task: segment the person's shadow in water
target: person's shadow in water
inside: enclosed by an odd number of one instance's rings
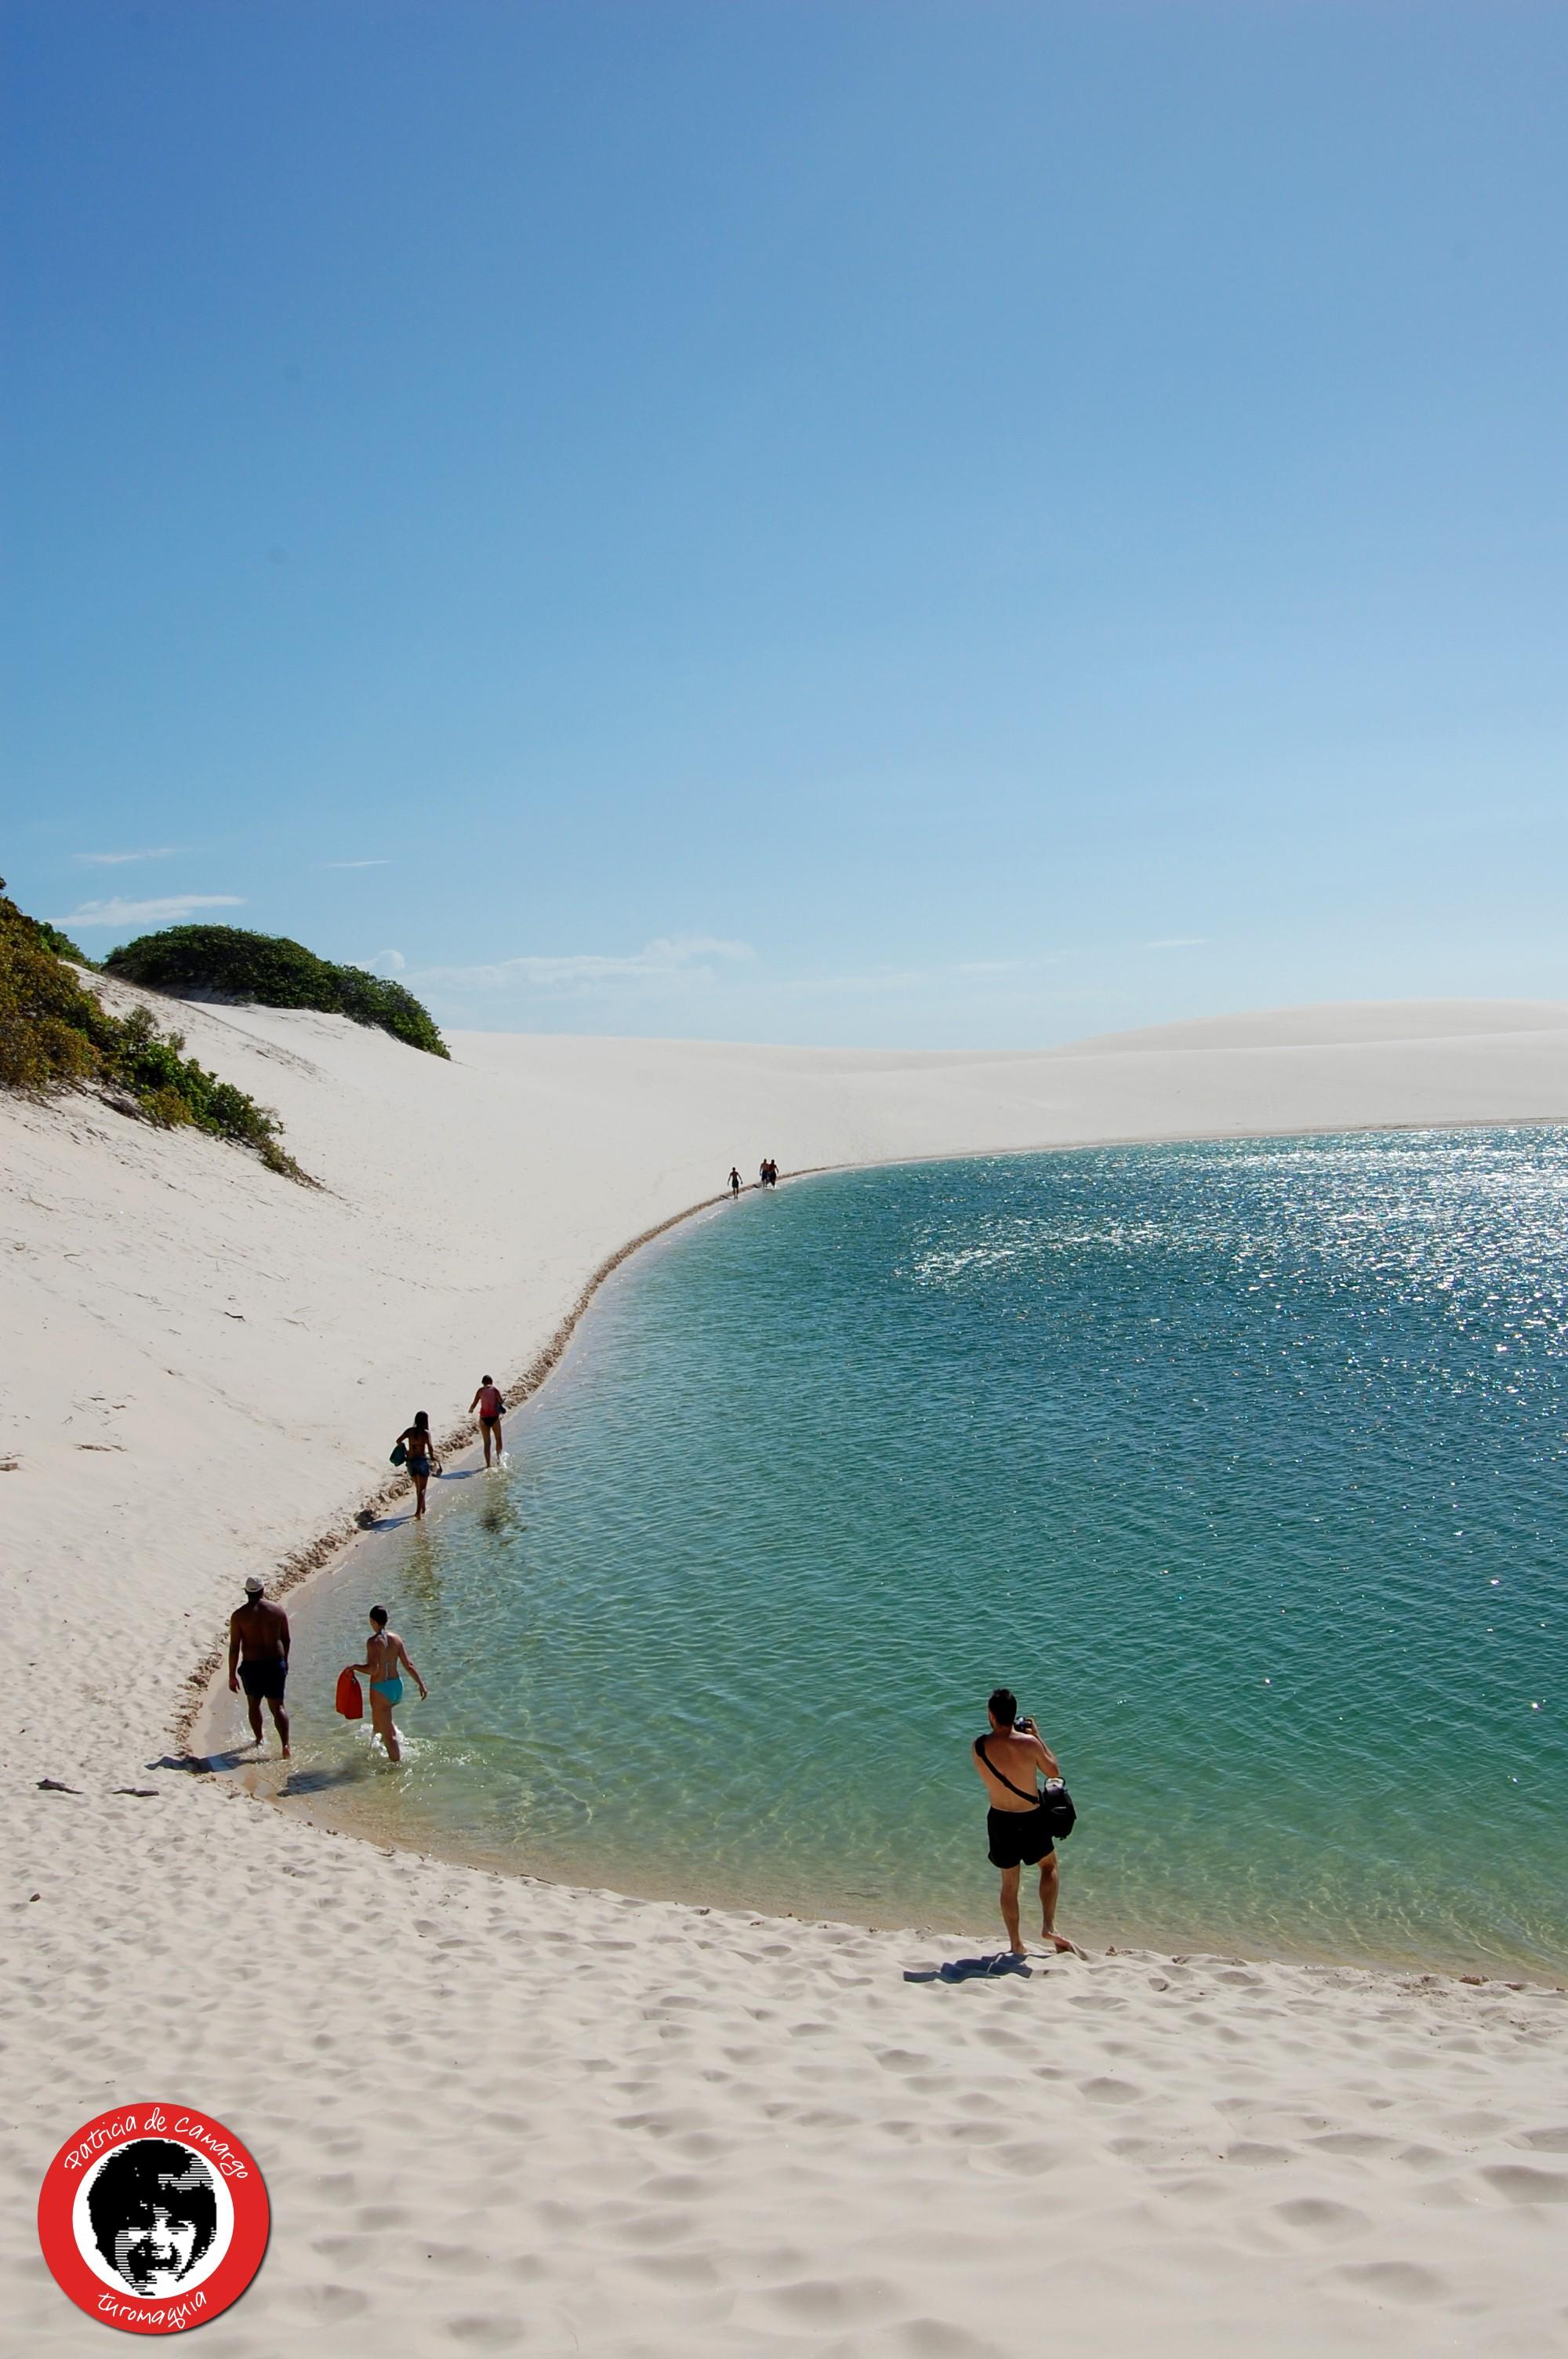
[[[1031,1976],[1033,1971],[1027,1960],[1010,1951],[1003,1951],[985,1955],[950,1960],[933,1967],[904,1970],[903,1980],[914,1983],[958,1983],[978,1979],[993,1979],[1010,1976]]]
[[[281,1790],[287,1797],[316,1794],[358,1781],[367,1773],[362,1766],[358,1763],[336,1767],[322,1767],[298,1771],[291,1770]]]

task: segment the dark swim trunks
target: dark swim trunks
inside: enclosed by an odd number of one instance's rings
[[[1044,1808],[1019,1811],[1002,1811],[993,1808],[988,1811],[989,1859],[1000,1870],[1039,1863],[1054,1853],[1054,1841]]]
[[[243,1661],[239,1667],[240,1680],[245,1694],[253,1700],[269,1699],[282,1701],[287,1673],[287,1662],[281,1658],[266,1661]]]

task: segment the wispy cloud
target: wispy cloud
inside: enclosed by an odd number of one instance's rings
[[[704,936],[660,938],[630,954],[523,955],[485,964],[423,969],[414,978],[417,983],[437,988],[492,991],[520,987],[535,992],[566,995],[615,984],[644,985],[711,978],[718,964],[751,959],[755,953],[748,943]]]
[[[1165,938],[1151,941],[1142,946],[1147,951],[1166,951],[1206,945],[1208,938],[1197,937],[1179,937],[1175,938]]]
[[[370,972],[379,971],[393,974],[400,973],[405,971],[406,962],[403,953],[395,948],[386,948],[354,962]]]
[[[78,864],[113,866],[177,856],[183,847],[157,847],[137,850],[79,853],[71,856]]]
[[[363,869],[390,864],[389,858],[381,857],[329,862],[319,864],[321,868],[328,870],[346,870]]]
[[[63,928],[73,929],[116,929],[137,925],[157,926],[180,922],[200,909],[242,907],[243,897],[227,895],[183,895],[134,901],[117,897],[86,902],[76,910],[54,921]]]

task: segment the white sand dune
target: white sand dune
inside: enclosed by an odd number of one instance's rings
[[[252,2293],[203,2335],[209,2354],[781,2353],[963,2359],[1070,2336],[1098,2354],[1567,2352],[1568,1998],[1491,1984],[1142,1955],[1044,1965],[1026,1982],[905,1982],[939,1954],[917,1938],[710,1914],[504,1879],[339,1838],[160,1762],[244,1574],[305,1558],[378,1483],[391,1438],[416,1404],[454,1423],[485,1367],[508,1379],[532,1361],[608,1254],[743,1170],[1084,1141],[1368,1125],[1568,1119],[1568,1006],[1416,1004],[1286,1011],[1009,1056],[935,1056],[460,1034],[449,1066],[329,1017],[212,1007],[179,1012],[193,1052],[282,1111],[293,1149],[324,1186],[307,1192],[206,1139],[149,1132],[81,1097],[45,1109],[2,1100],[0,1498],[11,1675],[5,1734],[5,2217],[0,2292],[7,2350],[87,2354],[103,2336],[46,2277],[30,2216],[44,2164],[70,2128],[112,2103],[173,2095],[231,2122],[262,2160],[275,2208],[271,2254]],[[978,1861],[975,1943],[994,1947],[987,1873]]]

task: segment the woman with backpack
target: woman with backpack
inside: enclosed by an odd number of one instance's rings
[[[412,1424],[398,1436],[393,1450],[393,1463],[404,1463],[413,1484],[416,1500],[416,1519],[424,1518],[426,1512],[426,1487],[432,1471],[442,1473],[430,1431],[427,1411],[416,1411]]]

